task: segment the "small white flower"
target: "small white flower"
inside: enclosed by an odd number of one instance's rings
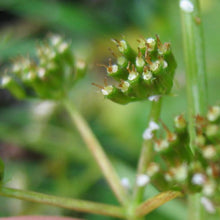
[[[192,13],[194,11],[194,7],[193,3],[189,0],[181,0],[180,2],[180,6],[181,10],[182,10],[187,13]]]
[[[159,172],[160,168],[158,164],[153,162],[151,163],[150,163],[147,169],[147,175],[151,177],[152,176]]]
[[[144,131],[143,136],[144,141],[145,140],[149,140],[153,138],[153,134],[151,129],[148,128]]]
[[[153,38],[147,38],[146,41],[148,44],[152,44],[155,43],[155,39]]]
[[[149,46],[148,50],[151,51],[153,51],[155,47],[156,43],[155,39],[153,38],[149,38],[147,39],[146,40],[146,41]]]
[[[153,95],[149,97],[148,98],[149,101],[153,101],[157,102],[159,100],[160,96],[161,95]]]
[[[118,65],[123,66],[126,62],[126,58],[122,56],[118,57],[117,61]]]
[[[212,196],[214,194],[216,187],[215,183],[213,181],[209,181],[205,183],[203,187],[202,191],[205,196]]]
[[[133,80],[137,78],[139,74],[137,73],[139,72],[131,71],[129,74],[128,79],[132,81]]]
[[[122,84],[121,89],[122,92],[127,92],[130,86],[130,83],[126,81],[125,80]]]
[[[109,85],[111,86],[107,86],[105,87],[100,91],[104,94],[102,95],[109,95],[113,90],[113,86]]]
[[[139,187],[143,187],[144,186],[150,182],[150,177],[147,175],[144,174],[140,174],[137,176],[136,183]]]
[[[176,181],[181,181],[179,182],[186,180],[188,173],[188,167],[186,163],[182,164],[179,166],[175,168],[175,177]]]
[[[118,47],[119,51],[123,53],[123,51],[124,53],[126,49],[127,51],[127,44],[125,40],[121,40],[119,43]]]
[[[193,175],[192,179],[192,183],[196,185],[200,185],[200,186],[204,184],[206,179],[205,175],[201,173],[197,173]]]
[[[122,186],[126,189],[130,189],[131,187],[129,179],[127,177],[123,177],[121,180],[121,182]]]
[[[154,121],[150,121],[149,124],[148,128],[144,131],[143,135],[143,139],[146,140],[152,139],[153,135],[153,131],[156,130],[160,129],[159,128],[159,125],[155,122]]]
[[[156,122],[152,121],[150,121],[149,124],[149,130],[150,128],[153,132],[153,130],[158,130],[160,128],[158,124]]]
[[[43,68],[39,68],[38,72],[38,76],[41,78],[45,77],[46,73],[46,70]]]
[[[214,146],[210,145],[209,145],[205,147],[202,151],[203,156],[207,159],[211,159],[215,157],[216,155],[216,150]]]
[[[68,43],[64,42],[60,44],[58,48],[59,53],[62,53],[66,51],[69,46]]]
[[[201,204],[203,205],[207,212],[212,213],[210,214],[214,214],[216,211],[216,210],[212,202],[206,197],[201,197]]]
[[[218,117],[219,119],[220,113],[220,107],[218,106],[214,106],[210,108],[207,115],[208,120],[212,122],[216,120]]]
[[[145,61],[142,59],[144,58],[138,57],[136,59],[136,66],[141,67],[143,67],[145,65]]]
[[[153,73],[154,72],[158,71],[161,65],[161,62],[158,60],[154,62],[150,65],[150,69]]]
[[[169,146],[169,142],[166,140],[163,140],[156,142],[154,146],[154,150],[157,152],[163,151],[167,149]]]
[[[149,71],[145,72],[143,72],[142,75],[143,79],[147,81],[151,79],[152,79],[153,76],[151,72]]]
[[[51,43],[55,46],[56,46],[61,43],[62,39],[61,36],[57,35],[53,35],[51,38]]]
[[[164,59],[163,64],[163,69],[167,68],[168,66],[168,64]]]
[[[107,68],[107,71],[110,75],[112,73],[116,73],[118,70],[118,65],[114,64],[115,65],[112,65]]]

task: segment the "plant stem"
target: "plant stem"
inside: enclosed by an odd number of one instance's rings
[[[149,163],[152,161],[153,142],[152,138],[148,140],[145,140],[142,147],[141,152],[139,159],[138,166],[137,175],[141,174],[145,174],[147,168]],[[150,121],[158,122],[161,110],[162,97],[161,99],[156,102],[152,102],[151,110],[149,120]],[[133,196],[134,200],[134,204],[135,206],[139,204],[143,199],[143,195],[145,190],[145,186],[138,186],[136,183]]]
[[[205,212],[203,207],[201,205],[201,195],[198,193],[191,195],[188,196],[188,219],[191,220],[198,220],[205,219],[205,215],[204,217]]]
[[[205,61],[204,43],[202,31],[202,26],[200,13],[199,8],[199,0],[190,0],[193,6],[193,10],[191,13],[181,10],[182,22],[183,36],[184,50],[186,70],[187,89],[188,109],[189,128],[190,136],[190,148],[194,154],[195,148],[194,144],[195,134],[195,127],[194,116],[198,114],[203,116],[207,110],[207,85]]]
[[[166,191],[168,192],[163,192],[159,194],[152,198],[151,198],[144,202],[136,208],[136,216],[141,217],[146,215],[155,209],[175,198],[183,195],[181,194],[183,193],[176,191]]]
[[[8,197],[15,198],[32,202],[40,203],[54,206],[68,209],[83,212],[85,212],[97,214],[111,216],[119,218],[125,218],[125,213],[124,208],[111,205],[109,205],[80,200],[54,196],[35,192],[22,190],[3,187],[0,190],[0,195],[3,196]]]
[[[204,45],[202,26],[199,4],[199,0],[189,0],[187,1],[191,7],[192,10],[185,10],[184,7],[180,7],[181,9],[183,36],[184,49],[186,70],[187,90],[188,108],[189,131],[190,137],[190,149],[194,155],[196,147],[195,144],[196,131],[195,128],[195,115],[204,115],[207,110],[207,86]],[[204,218],[203,213],[203,209],[200,202],[200,194],[194,195],[189,195],[188,199],[189,209],[189,219],[196,220],[200,220]],[[183,1],[180,0],[180,6]]]
[[[129,202],[128,199],[128,195],[127,195],[125,190],[121,184],[120,180],[110,161],[106,155],[99,142],[92,131],[87,123],[77,110],[74,107],[72,103],[71,104],[68,100],[64,102],[64,105],[69,113],[79,132],[82,138],[86,144],[100,168],[102,172],[110,186],[117,198],[119,202],[125,205]]]

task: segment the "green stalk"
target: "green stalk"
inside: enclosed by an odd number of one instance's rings
[[[145,174],[147,168],[149,163],[152,161],[153,144],[153,140],[151,139],[149,140],[145,140],[142,147],[141,152],[139,159],[137,173],[137,175],[141,174]],[[149,118],[149,122],[150,121],[158,122],[161,110],[162,97],[161,99],[156,102],[152,102],[151,110]],[[134,190],[133,196],[134,200],[134,207],[135,207],[140,203],[142,202],[144,193],[146,187],[144,186],[138,186],[136,183]]]
[[[204,42],[203,38],[202,25],[199,7],[199,0],[191,0],[192,5],[194,6],[194,10],[190,13],[183,10],[181,10],[184,49],[186,72],[187,87],[188,111],[189,126],[190,138],[190,148],[194,154],[195,148],[194,142],[195,136],[195,129],[194,116],[198,114],[203,116],[207,111],[207,82],[205,62]]]
[[[125,205],[129,202],[128,199],[128,195],[127,195],[125,190],[121,184],[120,180],[110,161],[106,155],[99,142],[92,131],[87,123],[77,110],[74,107],[72,103],[71,104],[68,100],[64,102],[64,105],[69,113],[82,138],[86,144],[100,168],[102,172],[110,186],[117,198],[119,202]]]
[[[188,202],[188,219],[191,220],[200,220],[205,219],[203,220],[207,219],[205,217],[205,211],[202,205],[201,204],[201,195],[198,193],[191,195],[188,196],[187,204]]]
[[[22,190],[3,187],[0,190],[0,195],[2,196],[14,198],[28,201],[33,202],[54,206],[81,212],[86,212],[96,214],[105,215],[114,217],[119,218],[125,218],[125,213],[124,208],[111,205],[109,205],[98,203],[87,201],[73,199],[48,195],[40,193],[29,191]]]
[[[202,26],[199,4],[199,0],[185,0],[185,2],[188,2],[188,5],[192,6],[190,10],[185,10],[187,8],[181,7],[182,26],[183,32],[183,38],[185,61],[186,69],[187,91],[188,107],[187,105],[188,113],[189,126],[190,140],[190,148],[193,154],[194,154],[196,146],[194,145],[196,133],[195,128],[195,114],[204,115],[207,110],[207,83],[206,74],[205,59],[204,44]],[[203,213],[200,201],[200,194],[194,195],[189,195],[188,199],[189,209],[189,219],[195,220],[199,220],[203,219]],[[183,2],[183,0],[180,0],[180,7]]]
[[[152,211],[173,199],[176,199],[174,198],[182,196],[182,193],[177,191],[166,191],[168,192],[163,192],[159,194],[154,197],[149,199],[141,204],[136,208],[136,216],[140,217],[144,216],[148,214]]]

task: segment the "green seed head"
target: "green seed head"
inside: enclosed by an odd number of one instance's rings
[[[160,97],[169,93],[172,87],[173,83],[174,72],[176,67],[176,63],[171,52],[167,54],[166,59],[159,53],[161,48],[166,48],[165,44],[164,46],[160,41],[158,36],[157,38],[139,39],[138,42],[138,47],[136,51],[132,49],[126,40],[113,40],[116,44],[121,55],[117,59],[117,64],[113,64],[110,62],[108,66],[105,66],[107,70],[107,74],[120,84],[113,85],[122,89],[120,90],[126,93],[125,100],[123,100],[127,103],[142,100],[151,100],[151,97]],[[127,83],[121,83],[124,81],[129,82],[129,87]],[[122,97],[120,93],[118,93],[120,96],[120,104]]]
[[[81,60],[75,58],[71,49],[70,43],[64,40],[61,36],[57,35],[52,35],[42,44],[37,47],[37,56],[35,60],[30,59],[29,57],[25,58],[17,58],[8,73],[2,79],[1,83],[1,87],[9,89],[12,94],[19,98],[23,99],[27,97],[36,97],[44,99],[61,99],[68,94],[76,82],[84,76],[86,71],[86,66],[85,61]]]

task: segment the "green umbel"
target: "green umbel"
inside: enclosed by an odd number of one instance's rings
[[[37,47],[37,58],[33,60],[29,58],[19,57],[21,58],[16,59],[11,68],[2,78],[1,83],[1,87],[7,89],[15,96],[20,99],[23,99],[29,97],[37,97],[43,99],[61,99],[65,96],[78,80],[82,78],[85,74],[87,68],[86,63],[82,60],[75,58],[71,49],[70,43],[64,40],[61,36],[57,35],[53,35],[48,38],[46,42],[42,44]]]
[[[174,74],[176,67],[176,63],[170,47],[169,43],[162,44],[158,36],[155,38],[142,39],[138,40],[138,47],[137,51],[133,50],[126,40],[117,41],[119,40],[113,40],[116,44],[121,55],[117,59],[117,63],[113,64],[110,59],[109,63],[106,67],[108,76],[112,78],[119,83],[116,85],[108,85],[101,87],[101,91],[105,97],[117,103],[122,104],[126,104],[130,102],[141,100],[151,99],[150,97],[158,96],[158,97],[169,93],[172,87]]]

